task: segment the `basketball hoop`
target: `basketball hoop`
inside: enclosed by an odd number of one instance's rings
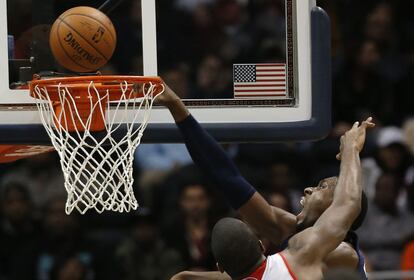
[[[42,122],[55,148],[59,155],[65,181],[65,187],[68,194],[66,205],[66,213],[70,214],[75,208],[83,215],[88,209],[94,209],[99,213],[108,210],[119,212],[126,212],[137,209],[138,204],[133,192],[133,162],[134,152],[140,142],[148,123],[153,103],[156,97],[164,92],[164,86],[160,77],[114,76],[88,76],[45,79],[36,76],[30,84],[30,95],[35,98]]]

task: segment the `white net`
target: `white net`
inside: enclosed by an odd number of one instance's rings
[[[121,90],[120,99],[117,103],[110,103],[110,90],[98,90],[94,82],[90,82],[87,88],[87,103],[82,104],[90,107],[86,117],[78,110],[79,102],[70,92],[71,88],[62,84],[57,85],[57,91],[61,110],[55,110],[56,102],[51,100],[46,86],[35,86],[33,93],[36,97],[41,119],[54,147],[59,154],[65,181],[65,188],[68,194],[66,205],[66,213],[70,214],[76,208],[82,215],[90,209],[94,209],[99,213],[108,210],[119,212],[126,212],[137,209],[138,204],[133,191],[133,165],[134,153],[141,140],[144,131],[148,123],[156,92],[157,85],[149,82],[141,85],[145,97],[135,98],[136,92],[126,81],[119,84]],[[105,129],[96,133],[91,133],[92,124],[96,118],[104,118]]]

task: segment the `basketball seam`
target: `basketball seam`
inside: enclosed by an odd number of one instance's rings
[[[61,47],[61,48],[68,58],[74,63],[82,68],[87,70],[90,71],[95,71],[96,69],[89,68],[84,66],[73,59],[72,58],[68,52],[66,50],[64,46],[61,41],[61,37],[60,36],[56,36],[58,37],[58,42]],[[63,21],[61,19],[57,27],[57,33],[59,33],[59,29],[60,25]]]
[[[81,33],[76,30],[70,25],[63,20],[65,19],[61,19],[61,23],[62,22],[69,28],[74,32],[77,34],[89,45],[98,53],[108,62],[110,60],[102,53],[101,53],[99,49],[98,49],[94,46],[83,36],[82,35]]]
[[[88,15],[77,13],[71,13],[62,18],[63,21],[66,17],[67,17],[75,15],[82,16],[89,18],[99,23],[103,26],[105,26],[105,28],[108,32],[110,36],[111,36],[113,41],[116,42],[116,36],[113,34],[112,33],[110,29],[106,27],[105,23],[104,23],[97,19]],[[108,19],[110,20],[109,17]]]

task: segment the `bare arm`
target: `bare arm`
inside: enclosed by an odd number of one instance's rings
[[[342,268],[357,269],[358,265],[359,259],[358,255],[353,247],[349,244],[345,242],[342,242],[341,244],[324,259],[324,262],[329,269]]]
[[[216,272],[197,272],[186,271],[179,273],[172,277],[170,280],[232,280],[230,276],[229,277],[226,273]]]
[[[238,210],[243,220],[247,222],[259,235],[266,238],[275,244],[279,244],[290,235],[294,233],[296,226],[296,216],[282,209],[269,205],[267,201],[258,193],[256,192],[249,201],[248,201]]]
[[[213,138],[208,135],[195,121],[189,129],[179,125],[190,117],[190,113],[178,96],[165,84],[166,91],[157,98],[157,102],[167,107],[180,128],[186,142],[189,151],[193,159],[194,163],[201,167],[218,186],[234,208],[239,211],[243,219],[255,229],[258,234],[268,239],[277,244],[282,239],[294,232],[296,221],[295,216],[281,209],[270,206],[267,202],[241,175],[227,155]],[[233,204],[231,200],[240,195],[240,200]]]
[[[288,251],[293,255],[298,256],[297,260],[308,263],[320,262],[324,258],[342,242],[356,217],[357,217],[360,211],[362,187],[362,182],[361,167],[359,155],[365,141],[366,128],[372,127],[371,119],[367,119],[360,127],[359,123],[355,123],[352,129],[345,134],[341,139],[341,152],[339,155],[341,162],[340,173],[337,185],[335,189],[333,201],[331,205],[321,216],[317,221],[314,226],[296,235],[290,242]]]

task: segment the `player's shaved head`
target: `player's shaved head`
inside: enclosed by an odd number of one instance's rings
[[[259,240],[249,227],[240,220],[232,218],[223,218],[214,226],[212,234],[212,250],[215,258],[219,265],[233,278],[237,278],[245,276],[254,271],[264,259],[261,245]]]

